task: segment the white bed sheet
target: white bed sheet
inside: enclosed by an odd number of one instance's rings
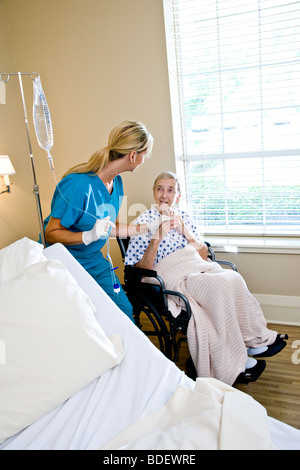
[[[108,336],[118,333],[122,336],[125,357],[120,365],[110,370],[32,425],[6,440],[0,447],[7,450],[29,450],[33,449],[50,450],[63,449],[96,450],[118,433],[139,419],[163,407],[168,399],[172,396],[179,384],[194,389],[194,383],[156,348],[145,335],[136,328],[131,322],[116,306],[89,275],[75,260],[62,245],[57,244],[43,250],[48,259],[58,259],[65,265],[92,300],[96,308],[96,316]],[[300,449],[300,431],[269,417],[270,430],[274,444],[279,449]]]

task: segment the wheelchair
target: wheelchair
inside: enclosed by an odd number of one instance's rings
[[[180,349],[182,342],[187,342],[186,336],[188,324],[192,314],[190,305],[188,299],[181,293],[166,289],[163,279],[159,276],[155,270],[151,270],[128,265],[124,267],[124,283],[123,287],[133,307],[133,312],[136,324],[148,337],[156,337],[161,352],[173,362],[178,362]],[[176,318],[170,312],[168,306],[168,296],[170,295],[180,298],[183,303],[181,311]],[[217,260],[214,252],[210,245],[207,241],[208,250],[210,259],[237,271],[236,267],[233,263],[223,260]],[[116,238],[124,261],[126,252],[130,238]],[[187,375],[194,379],[197,375],[192,359],[189,357],[186,363],[186,369]],[[152,329],[145,329],[141,320],[142,312],[149,319]]]

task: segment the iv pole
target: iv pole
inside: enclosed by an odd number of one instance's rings
[[[11,75],[18,75],[21,95],[24,113],[25,124],[26,128],[28,142],[32,173],[33,177],[33,193],[35,196],[37,207],[38,217],[40,229],[41,238],[44,248],[46,245],[45,238],[45,234],[41,206],[39,192],[39,187],[37,183],[34,162],[33,156],[30,136],[27,115],[25,100],[24,95],[22,79],[22,75],[29,75],[32,80],[34,80],[33,74],[40,76],[36,72],[30,73],[23,73],[19,72],[17,73],[11,73],[7,74],[3,73],[0,74],[0,78],[2,82],[7,83]],[[7,79],[5,80],[2,79],[2,75],[7,75]]]

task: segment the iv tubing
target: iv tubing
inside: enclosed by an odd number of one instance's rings
[[[109,236],[106,240],[107,252],[107,256],[106,256],[109,262],[111,274],[113,289],[116,295],[120,292],[120,286],[118,282],[115,274],[115,270],[119,268],[118,267],[114,267],[110,254]],[[89,215],[95,219],[97,220],[97,217],[89,212],[80,208],[76,207],[67,200],[64,196],[60,188],[56,178],[54,167],[52,164],[52,168],[50,165],[51,172],[53,176],[55,185],[61,196],[64,201],[69,205],[75,209],[81,212],[83,212]]]

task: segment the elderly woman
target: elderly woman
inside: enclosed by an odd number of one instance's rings
[[[47,244],[62,243],[89,273],[129,318],[133,321],[132,307],[121,286],[111,269],[109,261],[103,257],[101,250],[105,244],[109,235],[129,236],[147,230],[147,225],[134,227],[120,224],[116,221],[123,195],[123,186],[121,172],[134,172],[144,161],[145,157],[150,155],[153,143],[153,138],[142,123],[125,121],[113,129],[109,136],[108,145],[92,155],[88,162],[74,166],[65,174],[55,190],[51,206],[51,213],[45,221],[45,236]]]
[[[180,188],[178,179],[175,174],[169,172],[158,175],[153,186],[153,194],[156,205],[137,218],[135,223],[148,225],[149,231],[132,237],[126,253],[125,264],[155,270],[164,280],[167,289],[183,292],[190,302],[193,314],[188,329],[188,340],[190,352],[199,376],[210,376],[231,384],[237,381],[247,381],[256,380],[265,368],[265,360],[258,361],[250,356],[261,357],[271,356],[282,350],[285,345],[286,335],[278,335],[276,331],[269,330],[262,311],[257,301],[250,293],[242,276],[237,272],[223,268],[217,263],[207,259],[207,247],[198,232],[195,224],[188,214],[176,207],[180,197]]]

